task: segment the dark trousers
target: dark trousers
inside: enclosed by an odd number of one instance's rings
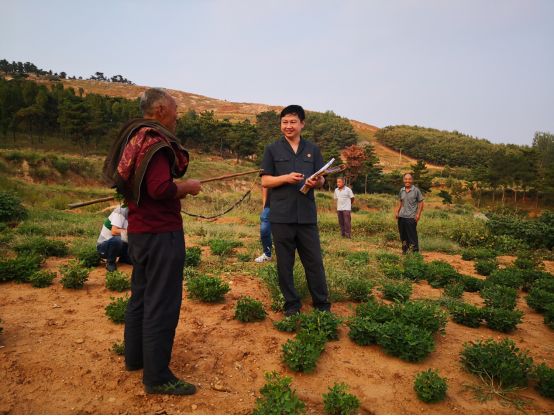
[[[97,250],[102,259],[103,258],[106,259],[108,263],[115,263],[118,257],[119,257],[120,262],[130,263],[130,260],[128,256],[128,244],[122,240],[120,236],[113,236],[113,237],[97,245]]]
[[[182,298],[183,270],[185,255],[183,231],[156,234],[129,234],[129,252],[133,265],[131,281],[131,297],[127,308],[125,320],[125,361],[128,368],[144,368],[143,381],[145,385],[157,385],[176,380],[169,367],[175,333],[179,317]]]
[[[413,218],[406,218],[398,217],[398,227],[402,244],[402,251],[405,255],[409,249],[415,252],[419,252],[417,229],[417,221]]]
[[[295,261],[295,251],[297,250],[305,271],[309,291],[311,295],[314,308],[322,310],[330,310],[331,305],[328,300],[328,291],[322,257],[318,229],[316,224],[291,224],[271,223],[271,227],[277,260],[277,268],[280,288],[285,300],[285,313],[288,314],[299,311],[301,307],[301,300],[294,286],[293,270]]]
[[[341,211],[337,211],[338,219],[341,231],[341,236],[349,238],[351,238],[351,211],[349,210],[343,210]]]

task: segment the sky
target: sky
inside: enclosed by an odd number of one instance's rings
[[[120,74],[139,85],[170,88],[230,101],[277,105],[300,104],[307,110],[326,111],[381,127],[400,124],[415,125],[460,132],[496,143],[531,144],[536,131],[554,131],[554,0],[187,0],[163,1],[97,0],[93,2],[73,0],[0,0],[0,59],[35,63],[40,68],[87,78],[98,71],[108,76]]]

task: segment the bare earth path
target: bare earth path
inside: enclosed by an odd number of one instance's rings
[[[155,413],[242,414],[251,412],[264,381],[263,372],[275,370],[293,377],[293,386],[306,404],[308,413],[323,413],[322,395],[333,382],[346,382],[361,401],[360,413],[371,414],[515,414],[519,410],[496,399],[480,403],[463,384],[477,384],[477,379],[464,371],[459,363],[459,353],[464,342],[492,337],[498,339],[506,336],[486,328],[472,329],[449,322],[444,336],[437,336],[436,349],[423,363],[411,364],[387,355],[377,346],[359,347],[349,340],[345,326],[341,328],[339,340],[327,344],[314,373],[307,375],[290,372],[281,362],[281,345],[292,336],[273,329],[272,321],[281,319],[281,315],[271,312],[268,319],[260,323],[244,324],[233,319],[235,300],[243,294],[261,299],[269,311],[270,299],[259,279],[246,276],[222,276],[232,285],[224,303],[212,305],[191,301],[185,295],[175,343],[172,366],[173,372],[199,385],[199,392],[191,397],[146,396],[143,391],[140,372],[126,372],[121,358],[109,350],[113,343],[122,340],[123,326],[111,323],[103,312],[113,294],[104,287],[104,270],[100,267],[92,272],[84,290],[64,290],[57,278],[50,288],[36,289],[28,285],[9,283],[0,285],[0,315],[4,332],[0,337],[0,414],[36,414],[45,413],[72,414]],[[521,295],[517,305],[524,313],[524,321],[510,337],[523,349],[528,349],[534,360],[554,367],[554,333],[543,324],[542,316],[530,310]],[[430,367],[436,368],[450,381],[446,400],[433,406],[418,401],[412,387],[415,374]],[[527,413],[554,414],[554,402],[541,397],[531,387],[520,392],[520,397],[528,400]],[[472,271],[472,264],[454,256],[430,253],[425,260],[447,259],[464,274]],[[414,287],[414,297],[439,297],[441,292],[422,282]],[[334,304],[334,311],[343,316],[353,315],[350,303]],[[54,270],[67,260],[49,259],[47,267]],[[479,295],[465,293],[465,301],[480,304]],[[547,268],[554,273],[554,264],[550,263]],[[130,266],[123,266],[122,270],[130,273]]]

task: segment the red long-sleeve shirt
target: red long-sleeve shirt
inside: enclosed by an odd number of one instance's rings
[[[141,188],[141,198],[138,206],[133,202],[129,202],[128,227],[128,233],[158,233],[174,231],[179,231],[183,229],[180,199],[176,198],[177,188],[170,173],[170,167],[167,155],[163,149],[153,156],[147,168]]]

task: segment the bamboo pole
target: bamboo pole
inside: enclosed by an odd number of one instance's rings
[[[200,183],[207,183],[221,180],[225,180],[250,174],[257,173],[261,173],[261,169],[257,169],[249,171],[233,174],[224,175],[216,177],[204,179],[200,180]],[[115,196],[108,196],[110,197],[105,197],[93,200],[82,202],[72,203],[67,206],[71,209],[86,206],[102,202],[110,201],[115,199]]]

